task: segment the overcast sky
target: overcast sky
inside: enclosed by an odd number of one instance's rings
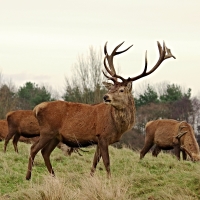
[[[114,47],[125,40],[121,50],[133,44],[135,45],[125,53],[115,58],[115,62],[119,65],[121,74],[126,78],[138,75],[143,70],[144,66],[145,51],[147,50],[148,54],[148,70],[156,63],[158,56],[157,41],[161,42],[165,41],[167,47],[170,48],[176,59],[171,58],[167,60],[151,75],[137,81],[136,85],[144,81],[151,83],[159,83],[165,81],[183,86],[192,89],[192,95],[198,95],[200,90],[200,0],[169,0],[165,1],[157,0],[91,0],[59,0],[55,1],[49,0],[37,0],[31,1],[23,0],[0,0],[0,69],[5,79],[10,80],[18,86],[22,86],[27,81],[49,85],[56,89],[63,89],[65,84],[65,76],[70,76],[73,70],[72,66],[76,62],[79,55],[86,54],[91,46],[97,49],[101,48],[103,53],[103,47],[106,41],[108,41],[108,51],[111,52]]]

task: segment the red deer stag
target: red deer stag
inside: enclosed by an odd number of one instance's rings
[[[59,142],[59,140],[71,147],[85,147],[93,144],[97,144],[96,151],[93,160],[93,164],[91,170],[91,175],[94,174],[97,164],[102,156],[102,158],[107,172],[107,176],[110,177],[110,163],[108,145],[112,144],[118,141],[124,132],[125,132],[133,127],[135,120],[135,106],[132,94],[132,82],[148,75],[155,71],[162,62],[167,58],[174,57],[163,42],[163,49],[158,41],[158,47],[160,55],[159,59],[154,67],[147,73],[147,57],[145,57],[145,67],[143,72],[139,75],[135,77],[126,79],[116,74],[113,62],[113,57],[128,50],[132,45],[125,50],[117,52],[118,48],[124,43],[119,44],[109,56],[107,52],[107,43],[105,44],[104,49],[105,56],[104,61],[104,65],[109,75],[103,72],[103,73],[108,79],[113,81],[114,84],[104,82],[105,87],[110,91],[103,96],[104,103],[101,103],[93,105],[60,101],[48,102],[44,102],[36,106],[34,110],[35,115],[40,125],[40,138],[38,142],[32,145],[30,152],[28,167],[26,178],[28,181],[31,177],[31,172],[35,156],[41,150],[46,166],[49,172],[54,176],[54,172],[49,158],[51,153]],[[118,82],[118,78],[122,80]]]
[[[13,138],[13,143],[15,151],[18,153],[18,149],[17,144],[19,139],[27,143],[32,143],[36,142],[39,138],[40,133],[39,124],[37,120],[34,115],[32,110],[18,110],[14,111],[8,112],[6,116],[7,120],[6,124],[7,126],[7,135],[5,138],[4,148],[4,152],[6,152],[7,145],[10,139]],[[81,155],[78,150],[80,149],[78,149],[72,148],[67,146],[61,142],[56,146],[61,149],[65,155],[71,155],[72,152],[76,152],[80,155]]]
[[[186,157],[186,153],[191,157],[192,161],[196,161],[200,160],[199,147],[197,142],[195,136],[193,129],[190,124],[184,121],[180,122],[172,119],[160,119],[162,120],[157,120],[148,122],[145,127],[146,131],[145,142],[144,146],[140,153],[140,159],[142,159],[145,155],[151,148],[154,144],[156,144],[155,148],[152,153],[153,156],[157,156],[161,150],[161,149],[166,150],[174,149],[174,152],[178,160],[180,160],[180,151],[184,152],[183,153],[183,158],[185,161]]]

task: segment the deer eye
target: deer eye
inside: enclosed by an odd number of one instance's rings
[[[124,92],[124,89],[120,89],[120,92]]]

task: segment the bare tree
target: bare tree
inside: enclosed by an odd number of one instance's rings
[[[16,90],[16,89],[14,85],[11,80],[7,83],[4,82],[2,73],[0,71],[0,119],[5,119],[6,113],[11,110],[16,108],[17,103],[17,99],[15,94]]]
[[[195,133],[200,132],[200,125],[199,127],[200,121],[200,101],[197,97],[193,97],[191,101],[192,105],[192,111],[191,115],[189,119],[190,124],[191,123],[195,130]]]
[[[89,51],[86,56],[80,55],[79,54],[77,62],[73,65],[73,69],[72,78],[65,77],[65,83],[66,81],[65,89],[65,93],[63,97],[65,100],[78,102],[87,103],[98,103],[102,101],[102,97],[105,92],[105,90],[101,87],[102,83],[105,79],[102,74],[103,65],[102,64],[102,59],[103,59],[101,51],[96,50],[91,46],[89,49]]]
[[[162,81],[164,82],[157,83],[156,82],[155,87],[157,90],[158,96],[160,96],[166,93],[167,87],[168,84],[169,86],[170,82],[166,81]]]

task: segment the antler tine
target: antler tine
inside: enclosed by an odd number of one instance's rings
[[[162,53],[162,47],[158,41],[157,42],[157,43],[159,51],[160,57]],[[165,50],[165,42],[163,40],[163,47]]]
[[[175,59],[176,59],[176,57],[172,55],[171,50],[166,47],[165,48],[166,53],[167,51],[167,55],[165,55],[165,59],[172,57]]]
[[[145,53],[145,67],[143,72],[141,73],[144,74],[145,74],[147,70],[147,64],[148,66],[147,59],[147,50]]]
[[[107,41],[104,46],[104,53],[106,56],[107,52]]]
[[[114,56],[122,53],[126,51],[133,46],[134,45],[132,45],[126,49],[122,51],[117,52],[117,49],[125,42],[123,42],[116,46],[114,50],[112,51],[111,55],[108,55],[107,50],[107,43],[106,41],[104,48],[105,57],[104,60],[104,65],[107,71],[112,77],[112,79],[110,76],[109,79],[117,81],[117,78],[119,78],[123,81],[125,80],[124,78],[116,74],[116,73],[113,62],[113,58]],[[106,64],[106,58],[109,65],[109,69],[108,66]],[[106,76],[107,77],[108,79],[108,76]],[[105,76],[105,73],[104,74]]]
[[[123,81],[127,80],[125,79],[124,78],[120,76],[115,73],[114,76],[112,73],[108,68],[106,64],[106,60],[105,62],[106,56],[104,59],[104,65],[107,71],[111,76],[112,77],[107,76],[105,72],[102,70],[102,71],[105,76],[106,77],[114,82],[117,82],[117,78],[119,78]]]
[[[108,54],[107,53],[104,59],[104,65],[106,69],[106,70],[112,77],[112,73],[111,70],[107,67],[106,60]]]
[[[183,135],[187,133],[187,131],[183,132],[181,132],[175,137],[178,139],[180,139]]]
[[[113,75],[113,73],[108,67],[106,63],[106,59],[108,56],[108,55],[107,53],[104,59],[104,65],[106,69],[106,70],[111,76],[112,77],[107,76],[103,70],[103,73],[106,77],[114,82],[117,82],[117,77],[113,77],[116,75],[115,70]]]
[[[187,126],[182,126],[180,125],[186,121],[181,121],[179,125],[179,129],[178,132],[179,132],[177,136],[175,137],[178,139],[180,139],[183,135],[187,133],[188,131],[181,132],[181,131],[183,128],[187,128]]]
[[[107,75],[106,74],[102,69],[102,71],[105,77],[109,79],[110,81],[111,79],[114,83],[118,80],[114,77],[110,77]]]
[[[133,46],[134,45],[132,45],[126,49],[122,51],[116,52],[119,47],[125,42],[123,40],[123,42],[116,46],[111,55],[115,56],[116,55],[120,54],[126,51]],[[104,53],[105,55],[108,54],[107,51],[107,41],[104,46]]]
[[[128,78],[127,80],[132,81],[134,81],[146,76],[150,74],[156,70],[164,60],[172,57],[175,59],[176,59],[175,56],[172,55],[171,50],[167,48],[164,41],[163,42],[163,48],[157,40],[157,42],[159,53],[159,58],[157,62],[153,68],[148,72],[146,72],[147,70],[147,52],[146,50],[145,59],[145,67],[143,71],[140,75],[137,76],[132,78]]]

